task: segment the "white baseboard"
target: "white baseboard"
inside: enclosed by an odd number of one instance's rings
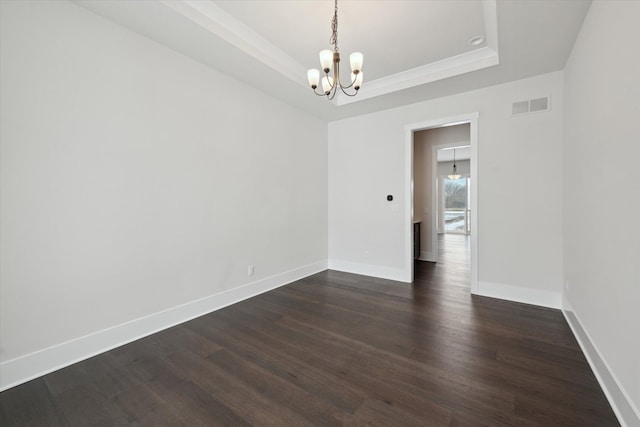
[[[607,398],[622,427],[640,426],[640,412],[624,389],[621,385],[613,371],[611,370],[580,321],[569,301],[563,294],[562,306],[562,311],[588,362]]]
[[[560,292],[555,292],[522,287],[492,282],[480,281],[478,285],[478,290],[477,295],[485,296],[518,302],[545,307],[561,309],[561,296]]]
[[[424,261],[433,262],[437,262],[437,260],[432,251],[420,251],[420,253],[419,260]]]
[[[357,274],[409,283],[412,281],[411,277],[407,277],[407,270],[402,269],[359,263],[337,260],[328,260],[328,269],[356,274]]]
[[[327,269],[328,262],[325,260],[281,273],[273,276],[215,294],[156,313],[118,325],[4,362],[0,364],[0,392],[10,388],[104,352],[152,334],[249,298]]]

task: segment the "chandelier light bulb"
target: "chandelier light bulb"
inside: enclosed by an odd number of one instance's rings
[[[355,52],[350,55],[350,62],[352,73],[353,71],[356,75],[357,74],[362,70],[363,60],[363,54],[359,52]]]
[[[330,76],[326,76],[322,78],[322,84],[323,90],[325,94],[329,94],[333,87],[333,78]]]
[[[321,63],[321,67],[325,73],[329,73],[331,70],[333,62],[333,52],[330,50],[323,50],[319,53],[320,63]]]
[[[307,73],[308,81],[310,85],[313,89],[317,88],[319,81],[320,77],[319,76],[319,70],[315,69],[309,69]]]

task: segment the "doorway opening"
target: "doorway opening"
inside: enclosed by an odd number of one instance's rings
[[[439,247],[445,241],[438,239],[450,234],[445,232],[446,217],[445,212],[449,211],[451,228],[457,228],[458,233],[468,239],[471,294],[478,292],[478,257],[477,186],[478,113],[470,113],[465,115],[445,118],[405,126],[406,134],[405,182],[407,191],[405,242],[405,267],[410,283],[414,278],[414,259],[438,263]],[[445,180],[438,171],[438,151],[456,148],[456,157],[459,149],[465,145],[468,149],[468,168],[462,181],[451,185],[460,188],[452,199],[449,208],[445,202],[439,203],[439,195],[443,195],[445,190]],[[416,233],[419,237],[419,250],[416,250]],[[441,204],[442,213],[438,215]],[[446,167],[444,160],[441,168]],[[462,194],[464,200],[459,200]]]

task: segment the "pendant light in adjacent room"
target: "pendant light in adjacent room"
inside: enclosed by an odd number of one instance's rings
[[[457,173],[457,169],[455,157],[455,149],[454,147],[453,162],[453,168],[452,173],[448,175],[448,178],[452,180],[456,180],[461,178],[461,175]]]

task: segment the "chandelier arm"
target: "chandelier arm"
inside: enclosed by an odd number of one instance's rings
[[[340,87],[339,72],[339,63],[335,63],[337,64],[334,64],[334,73],[333,82],[330,87],[329,94],[327,94],[327,99],[332,100],[335,96],[337,92],[337,88]]]
[[[357,95],[358,91],[356,91],[352,94],[350,94],[346,91],[344,90],[346,89],[341,86],[340,87],[341,91],[347,96],[352,97]],[[348,89],[350,86],[346,88]]]
[[[341,83],[340,74],[340,62],[335,62],[334,65],[334,86],[339,87],[340,87],[345,94],[344,89],[348,89],[354,86],[355,82],[355,80],[348,85],[349,86],[345,86]]]
[[[334,80],[334,82],[338,82],[336,84],[341,90],[344,94],[351,97],[355,96],[358,92],[357,90],[354,94],[350,94],[345,90],[351,88],[355,85],[355,80],[350,84],[347,86],[343,86],[340,80],[339,75],[339,63],[335,63],[334,71],[338,73],[338,74]]]
[[[352,88],[354,86],[355,82],[355,79],[351,84],[347,86],[343,86],[341,85],[342,88],[347,89]]]

